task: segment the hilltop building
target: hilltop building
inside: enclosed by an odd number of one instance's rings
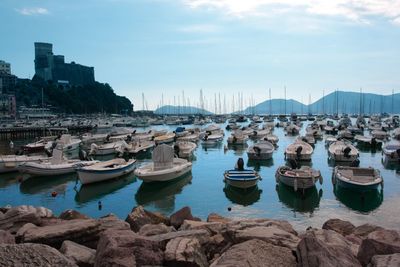
[[[0,60],[0,72],[4,72],[8,74],[11,74],[11,64],[6,62],[2,60]]]
[[[0,118],[15,118],[16,116],[16,102],[15,97],[14,95],[0,94]]]
[[[35,50],[35,74],[46,81],[52,81],[62,85],[83,85],[92,84],[95,82],[94,73],[94,68],[78,64],[74,62],[69,63],[65,63],[64,55],[54,55],[52,50],[54,46],[50,43],[34,42]]]
[[[17,78],[16,76],[11,74],[11,64],[6,62],[2,60],[0,60],[0,94],[4,94],[7,93],[12,90],[15,86],[17,82]]]

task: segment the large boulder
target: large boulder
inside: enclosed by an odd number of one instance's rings
[[[91,218],[75,210],[69,209],[64,211],[59,215],[59,217],[60,219],[65,220],[82,219],[89,219]]]
[[[191,212],[191,211],[190,207],[186,206],[177,211],[170,216],[170,221],[171,225],[175,227],[177,230],[183,224],[184,220],[194,220],[194,218]]]
[[[22,206],[18,206],[7,209],[5,213],[0,213],[0,230],[7,230],[12,233],[16,233],[20,227],[27,223],[32,223],[36,225],[40,225],[43,218],[48,218],[53,217],[52,211],[46,208],[42,207],[36,207],[24,205]]]
[[[26,226],[17,233],[16,237],[17,243],[42,243],[56,248],[60,248],[63,241],[68,240],[73,241],[79,244],[86,245],[90,247],[95,247],[99,238],[100,228],[99,229],[100,224],[96,220],[90,219],[86,219],[84,220],[73,220],[65,221],[62,223],[54,225],[39,227],[32,225]]]
[[[218,234],[222,232],[226,231],[226,226],[223,224],[219,222],[210,222],[198,221],[188,220],[184,220],[183,224],[181,225],[180,230],[197,230],[201,229],[206,230],[208,231],[210,235]]]
[[[98,219],[98,221],[100,224],[100,231],[103,231],[111,229],[118,230],[130,230],[130,226],[127,222],[120,219],[116,216],[114,214],[110,214],[108,215],[107,215]]]
[[[195,238],[178,237],[169,241],[166,246],[165,254],[164,256],[165,262],[167,266],[183,266],[204,267],[208,266],[208,262],[203,250],[198,240]]]
[[[328,230],[332,230],[344,236],[351,234],[354,231],[355,227],[353,224],[347,221],[342,220],[338,219],[330,219],[323,224],[322,229]]]
[[[78,266],[55,249],[46,245],[40,244],[33,244],[27,243],[25,244],[0,244],[0,266],[43,266],[50,267],[55,266],[72,267],[76,267]]]
[[[400,253],[394,253],[396,254],[384,255],[374,255],[376,256],[372,257],[371,262],[368,266],[369,267],[389,267],[387,266],[394,267],[399,267],[400,265]]]
[[[351,244],[343,236],[336,232],[331,230],[325,230],[310,230],[305,233],[297,247],[297,257],[299,266],[309,267],[316,266],[361,266],[361,264],[353,254],[351,250]]]
[[[281,221],[264,219],[259,219],[255,220],[249,220],[233,221],[227,224],[226,234],[233,243],[240,243],[248,240],[257,239],[270,243],[274,245],[286,247],[294,251],[295,251],[300,240],[296,232],[289,223],[285,221]]]
[[[397,231],[391,230],[381,229],[383,230],[377,230],[369,234],[362,242],[359,248],[358,258],[363,265],[367,265],[371,259],[375,255],[385,255],[397,253],[400,253],[400,236]]]
[[[216,222],[225,224],[233,220],[230,219],[225,217],[224,217],[216,213],[210,213],[207,218],[207,222]]]
[[[166,226],[165,224],[161,223],[159,224],[147,224],[141,227],[141,228],[139,231],[139,235],[146,236],[151,236],[163,234],[176,231],[174,227],[170,226]]]
[[[283,247],[275,246],[269,243],[256,239],[255,240],[251,240],[235,245],[230,248],[211,264],[211,267],[224,266],[247,267],[251,267],[278,266],[276,267],[296,266],[296,259],[292,253],[290,249]]]
[[[8,231],[0,230],[0,244],[15,244],[15,237],[10,233]]]
[[[138,206],[134,208],[133,209],[126,219],[126,222],[129,223],[130,227],[133,231],[138,232],[142,226],[146,225],[147,224],[156,224],[163,223],[167,225],[169,225],[169,219],[161,214],[159,213],[155,213],[145,210],[142,206]]]
[[[159,244],[164,248],[165,248],[166,244],[172,239],[174,239],[180,237],[186,237],[197,238],[201,245],[206,244],[210,239],[209,233],[205,230],[184,230],[180,231],[172,232],[168,233],[159,235],[150,236],[146,238],[148,239],[158,243]]]
[[[114,266],[125,267],[150,265],[153,266],[162,265],[163,261],[164,255],[159,243],[138,235],[130,230],[115,230],[111,229],[106,231],[101,234],[96,253],[95,262],[95,267],[103,267]]]
[[[369,234],[377,230],[381,230],[385,228],[382,228],[382,227],[370,224],[365,224],[358,226],[354,229],[352,233],[353,235],[358,237],[362,239],[366,238]]]
[[[94,266],[94,262],[95,256],[96,251],[94,250],[71,241],[66,240],[62,244],[61,249],[60,247],[60,252],[69,259],[76,264],[81,267],[89,267]]]

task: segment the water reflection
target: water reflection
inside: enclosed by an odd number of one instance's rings
[[[35,194],[43,192],[52,192],[54,191],[60,194],[64,194],[66,190],[68,183],[77,179],[77,174],[67,174],[65,175],[59,175],[52,177],[33,177],[24,181],[20,185],[20,189],[21,193],[26,194]]]
[[[246,151],[248,146],[247,144],[235,144],[237,145],[228,144],[227,146],[229,150],[230,150],[234,151],[234,155],[238,156],[242,156]]]
[[[172,213],[175,209],[175,196],[181,193],[184,187],[191,182],[192,178],[192,174],[191,173],[178,179],[172,180],[174,181],[162,182],[142,183],[135,195],[136,202],[140,205],[148,205],[152,204],[158,209],[167,214]]]
[[[304,191],[304,193],[299,191],[295,192],[293,188],[281,183],[276,185],[276,191],[278,195],[279,200],[283,203],[289,208],[295,211],[300,212],[312,212],[318,207],[323,194],[322,188],[318,191],[315,186]]]
[[[0,174],[0,188],[4,188],[16,183],[19,181],[20,175],[18,172],[10,172],[12,173],[8,173]]]
[[[383,201],[383,190],[374,190],[363,192],[356,192],[352,190],[338,186],[334,186],[334,193],[337,199],[342,203],[349,208],[360,212],[367,213],[373,211],[381,205]]]
[[[226,185],[223,190],[225,194],[225,195],[232,203],[241,205],[246,206],[252,205],[260,200],[260,195],[261,197],[262,190],[258,188],[258,186],[252,187],[254,188],[242,189],[238,188],[227,185]]]
[[[221,142],[217,142],[215,143],[202,143],[201,145],[203,150],[206,151],[220,150],[223,146],[223,143]]]
[[[82,185],[75,195],[75,201],[79,203],[84,203],[89,202],[93,200],[97,200],[102,198],[102,197],[112,193],[136,181],[135,177],[132,173],[125,176],[120,177],[120,178],[92,184]]]
[[[270,167],[274,165],[274,162],[272,157],[271,159],[267,160],[250,160],[250,158],[247,162],[247,167],[254,167],[254,170],[258,172],[261,170],[261,167]]]

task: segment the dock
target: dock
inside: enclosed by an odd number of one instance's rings
[[[89,131],[93,129],[93,126],[89,125],[82,126],[72,126],[56,128],[50,127],[51,128],[37,127],[18,127],[0,128],[0,141],[9,140],[15,140],[32,139],[46,135],[49,135],[50,132],[52,136],[53,135],[57,135],[62,134],[67,132],[70,134],[75,135],[82,134]]]

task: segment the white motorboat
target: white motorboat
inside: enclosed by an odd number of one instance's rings
[[[400,159],[400,141],[399,141],[395,139],[386,143],[383,147],[383,153],[386,157],[387,160],[392,161],[397,161],[397,163]]]
[[[328,151],[329,157],[336,162],[352,162],[358,159],[359,153],[358,151],[351,143],[342,141],[336,141],[329,146]]]
[[[181,158],[189,158],[193,155],[193,151],[196,149],[197,145],[194,143],[193,142],[177,141],[174,146],[175,153]]]
[[[298,140],[297,140],[292,144],[291,144],[286,148],[285,153],[286,159],[290,159],[304,161],[311,161],[311,156],[313,152],[313,149],[311,145],[305,142]]]
[[[106,142],[107,134],[97,134],[87,133],[80,136],[82,143],[90,145],[90,144],[95,143],[103,143],[105,140]]]
[[[272,155],[275,149],[274,145],[271,143],[267,141],[262,140],[252,146],[249,147],[247,151],[248,158],[252,160],[267,160],[272,158]]]
[[[228,137],[227,141],[229,145],[245,145],[247,143],[248,137],[248,136],[244,134],[241,130],[236,130],[235,132],[231,134],[232,135]]]
[[[37,163],[47,161],[51,159],[46,156],[30,156],[22,155],[18,156],[14,155],[6,155],[4,156],[0,156],[0,174],[3,173],[18,171],[18,167],[22,164],[29,162],[35,162]]]
[[[130,154],[134,154],[145,153],[149,151],[155,146],[155,142],[153,141],[141,140],[143,141],[135,141],[137,140],[133,141],[128,144],[126,142],[122,142],[120,146],[116,148],[116,151],[120,153],[122,153],[126,152]]]
[[[192,142],[197,142],[199,140],[200,136],[199,132],[191,132],[193,133],[188,132],[190,133],[186,135],[178,138],[177,137],[177,141]]]
[[[125,141],[116,141],[118,142],[106,143],[101,145],[91,144],[91,148],[89,154],[90,155],[107,155],[116,154],[121,148],[121,146],[125,143],[126,145]]]
[[[169,133],[168,133],[164,135],[159,136],[154,138],[154,140],[157,145],[159,144],[163,144],[170,143],[174,142],[175,138],[175,133],[171,132]]]
[[[136,160],[130,159],[128,162],[120,158],[110,160],[96,163],[92,165],[88,166],[81,167],[77,169],[78,177],[82,185],[104,181],[114,179],[130,173],[134,170]]]
[[[51,150],[51,149],[59,144],[60,144],[63,152],[68,152],[76,150],[79,148],[81,142],[83,142],[80,139],[76,138],[71,138],[73,137],[69,134],[62,134],[60,138],[54,141],[52,141],[48,142],[45,146],[46,149]]]
[[[23,178],[28,179],[34,176],[50,176],[61,175],[75,172],[76,169],[83,166],[88,166],[96,163],[99,161],[91,161],[71,160],[65,159],[63,156],[62,146],[58,145],[53,151],[53,156],[49,161],[39,162],[27,162],[22,164],[18,166],[18,171],[24,174],[30,175]]]
[[[206,134],[203,138],[202,144],[205,145],[213,145],[218,143],[222,141],[223,139],[223,135],[219,133],[214,133],[216,134],[210,134],[212,135]]]
[[[303,166],[299,169],[293,169],[286,166],[282,166],[277,169],[275,174],[276,182],[278,183],[280,182],[288,186],[293,187],[294,191],[300,189],[304,190],[313,187],[318,180],[322,185],[323,180],[320,171],[311,168],[307,166]]]
[[[154,149],[152,158],[152,162],[139,167],[133,172],[137,177],[145,182],[168,181],[178,178],[191,171],[192,167],[192,163],[184,159],[178,158],[174,158],[174,151],[173,147],[165,144],[161,144]]]

